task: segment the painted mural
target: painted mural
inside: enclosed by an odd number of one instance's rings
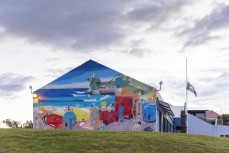
[[[90,60],[76,68],[38,90],[33,93],[33,110],[34,128],[53,129],[86,130],[119,130],[142,131],[156,131],[156,89],[153,88],[136,80],[118,72],[96,62],[91,60]]]

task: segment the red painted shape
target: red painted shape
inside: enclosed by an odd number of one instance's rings
[[[99,113],[99,120],[103,121],[105,125],[107,125],[113,122],[119,121],[118,120],[118,115],[114,110],[108,111],[109,110],[103,111],[100,110]]]
[[[55,128],[55,129],[61,127],[63,124],[63,117],[59,115],[54,114],[51,114],[47,115],[45,120],[46,124],[47,124]]]
[[[116,113],[118,113],[118,110],[119,106],[124,106],[124,117],[127,118],[131,119],[133,117],[132,110],[132,102],[133,104],[132,99],[131,97],[119,97],[119,96],[115,98],[116,103],[115,108]]]

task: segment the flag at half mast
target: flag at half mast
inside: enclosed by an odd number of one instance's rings
[[[187,90],[194,93],[196,98],[197,94],[197,93],[194,87],[193,87],[188,81],[186,89]]]

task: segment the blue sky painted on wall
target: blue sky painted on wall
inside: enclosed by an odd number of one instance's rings
[[[68,87],[79,86],[85,86],[89,87],[89,80],[91,75],[94,74],[95,78],[97,78],[103,81],[110,81],[115,75],[120,74],[120,73],[103,65],[96,62],[92,60],[90,60],[86,62],[60,77],[43,87],[44,88],[49,88],[53,86],[63,86]]]

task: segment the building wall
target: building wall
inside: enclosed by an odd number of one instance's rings
[[[209,123],[198,118],[190,114],[188,114],[188,134],[196,134],[212,136],[229,135],[229,126],[218,125],[214,125],[210,124]]]
[[[120,130],[143,131],[156,131],[156,89],[102,65],[91,60],[73,70],[34,92],[33,106],[34,128],[57,129],[88,130]]]
[[[172,132],[174,131],[174,127],[173,122],[174,124],[174,120],[173,116],[167,115],[166,114],[163,110],[162,108],[158,107],[157,106],[156,120],[157,124],[156,122],[156,131],[159,132]],[[160,94],[158,93],[160,92],[156,92],[156,93],[158,100],[163,101],[164,101]]]
[[[165,114],[162,109],[157,108],[156,119],[156,131],[159,132],[172,132],[176,131],[174,129],[174,120],[173,116],[165,115]]]

